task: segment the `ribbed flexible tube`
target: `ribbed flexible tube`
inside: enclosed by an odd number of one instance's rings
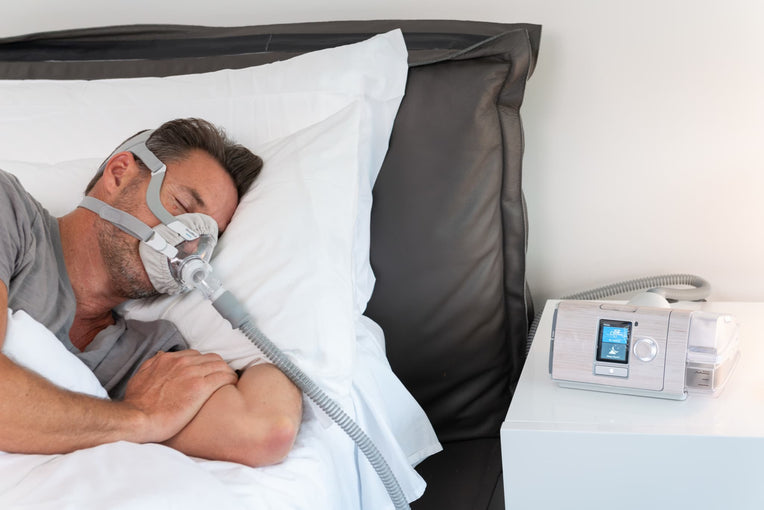
[[[191,266],[188,272],[181,275],[183,283],[200,291],[204,297],[210,300],[214,309],[235,328],[239,330],[312,401],[334,421],[356,444],[366,457],[378,475],[389,495],[392,502],[397,510],[409,510],[410,508],[401,488],[391,469],[373,442],[357,424],[343,411],[341,407],[318,386],[315,382],[296,365],[264,334],[255,326],[251,316],[243,305],[230,291],[224,290],[221,283],[213,274],[210,268]]]
[[[699,301],[705,299],[710,293],[710,284],[704,279],[698,276],[689,274],[669,274],[640,278],[611,284],[586,291],[561,297],[565,300],[597,300],[647,289],[651,292],[657,293],[668,299],[687,301]],[[526,345],[526,359],[530,350],[543,310],[537,312],[529,329]],[[673,285],[683,285],[693,287],[689,289],[681,289],[667,288]]]
[[[570,295],[561,298],[568,300],[597,300],[612,296],[634,292],[646,289],[659,294],[668,299],[687,301],[696,301],[707,298],[711,287],[706,280],[698,276],[687,274],[672,274],[646,277],[617,283]],[[672,285],[684,285],[694,287],[689,289],[678,289],[666,288]]]
[[[371,440],[357,424],[343,411],[341,407],[298,367],[252,323],[248,316],[239,328],[253,344],[322,410],[353,440],[366,457],[377,473],[397,510],[410,508],[400,486],[392,471],[382,455]]]

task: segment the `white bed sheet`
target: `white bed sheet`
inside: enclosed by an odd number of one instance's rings
[[[203,510],[222,509],[313,509],[360,508],[357,490],[346,490],[355,484],[339,479],[341,469],[336,463],[338,459],[352,455],[352,448],[330,451],[329,445],[335,443],[321,438],[331,430],[324,430],[316,418],[304,422],[294,448],[286,461],[276,465],[254,469],[233,463],[190,458],[170,448],[158,444],[111,443],[62,455],[0,454],[0,508],[8,509],[135,510],[167,509]]]
[[[191,458],[163,445],[116,442],[61,455],[33,455],[0,453],[0,509],[45,510],[49,509],[96,510],[211,509],[276,510],[393,509],[392,505],[381,483],[367,461],[341,429],[314,414],[312,406],[307,408],[293,449],[284,462],[272,466],[251,468],[234,463]],[[84,364],[61,346],[54,335],[22,311],[8,310],[8,331],[2,351],[17,363],[37,372],[60,386],[97,396],[102,395],[102,389]],[[340,404],[352,418],[378,416],[379,420],[360,420],[372,440],[395,434],[393,422],[381,418],[387,413],[375,410],[374,406],[384,406],[384,402],[372,404],[366,396],[382,391],[405,408],[407,392],[392,374],[383,355],[381,331],[375,331],[370,320],[359,335],[361,350],[353,392]],[[422,495],[425,482],[413,473],[412,465],[433,452],[415,452],[404,449],[383,452],[394,471],[401,474],[402,489],[410,501]],[[405,425],[411,429],[421,425],[426,436],[429,430],[427,423]]]

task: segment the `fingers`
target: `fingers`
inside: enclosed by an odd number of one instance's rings
[[[235,385],[238,381],[238,377],[234,371],[224,372],[221,371],[217,372],[212,372],[205,375],[205,381],[207,385],[211,390],[210,395],[220,388],[226,385]]]
[[[235,384],[238,379],[237,375],[219,355],[214,353],[201,354],[193,349],[173,352],[163,352],[152,358],[157,366],[154,370],[161,370],[176,378],[184,380],[199,392],[208,396],[225,384]]]
[[[151,369],[158,364],[167,365],[176,365],[180,367],[195,366],[202,366],[207,365],[207,368],[234,372],[217,353],[207,353],[203,354],[198,351],[191,349],[186,350],[169,352],[160,351],[151,358],[144,362],[138,371]]]
[[[223,386],[236,383],[238,378],[236,374],[223,360],[219,355],[212,353],[202,354],[194,349],[174,352],[161,352],[145,362],[129,381],[125,396],[125,400],[146,413],[157,428],[157,437],[163,440],[176,433],[189,422],[211,395]]]

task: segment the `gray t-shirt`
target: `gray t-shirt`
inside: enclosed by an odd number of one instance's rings
[[[44,207],[25,191],[15,176],[0,170],[0,278],[8,289],[8,306],[12,311],[23,310],[54,333],[66,348],[80,358],[95,374],[112,398],[122,398],[128,380],[144,361],[160,351],[171,351],[185,349],[187,345],[176,328],[168,321],[143,322],[123,319],[115,315],[115,324],[101,331],[82,353],[72,343],[68,335],[76,312],[76,301],[65,267],[57,219],[52,216]]]
[[[8,289],[8,307],[15,311],[23,310],[54,333],[71,352],[78,352],[67,336],[75,314],[76,304],[74,294],[65,268],[57,220],[53,217],[32,197],[25,191],[15,176],[0,170],[0,278]]]

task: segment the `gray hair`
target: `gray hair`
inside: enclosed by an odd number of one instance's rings
[[[263,164],[262,159],[245,147],[230,140],[224,131],[205,120],[196,118],[170,120],[156,129],[146,143],[149,150],[161,161],[165,164],[184,160],[192,150],[199,149],[204,151],[214,158],[228,173],[233,179],[239,199],[244,195],[261,171]],[[103,171],[101,168],[86,187],[85,194],[87,195],[102,176]],[[140,165],[147,170],[144,164],[138,160]]]

